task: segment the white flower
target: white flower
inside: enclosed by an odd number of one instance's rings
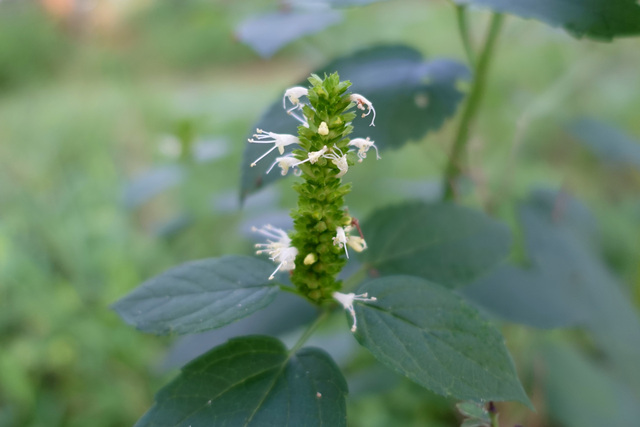
[[[372,103],[363,96],[358,94],[350,94],[350,100],[356,103],[357,108],[363,111],[367,110],[366,115],[364,112],[362,115],[363,118],[367,116],[372,112],[373,112],[372,122],[371,120],[370,126],[375,126],[374,121],[375,121],[376,113]]]
[[[334,147],[333,151],[327,154],[324,154],[323,157],[331,160],[333,164],[337,166],[340,172],[335,177],[340,178],[347,173],[348,169],[347,155],[342,152],[338,147]],[[335,152],[337,149],[339,157]]]
[[[299,144],[300,142],[297,136],[286,134],[279,134],[272,132],[267,132],[261,129],[257,129],[257,133],[254,135],[255,139],[248,139],[249,143],[270,144],[274,144],[274,146],[252,163],[250,167],[254,167],[257,163],[259,161],[275,149],[277,148],[280,154],[284,154],[284,147],[293,144]]]
[[[324,156],[328,149],[326,145],[320,150],[318,151],[309,152],[308,155],[307,159],[300,161],[293,166],[296,166],[303,163],[304,163],[308,161],[312,164],[315,164],[320,158]]]
[[[333,237],[333,242],[334,246],[339,246],[337,247],[342,248],[344,247],[347,258],[349,258],[349,256],[348,251],[346,246],[348,242],[346,235],[345,229],[342,227],[337,227],[336,232],[336,237]]]
[[[291,246],[291,240],[285,231],[270,225],[267,225],[259,229],[253,226],[252,231],[257,232],[267,237],[267,243],[260,243],[255,245],[256,248],[263,248],[256,251],[258,255],[266,252],[269,256],[271,260],[279,264],[272,274],[270,275],[269,280],[273,279],[276,273],[280,270],[285,271],[289,271],[295,269],[295,259],[298,253],[297,248]]]
[[[295,168],[300,162],[293,154],[289,154],[284,156],[276,158],[274,162],[267,171],[267,175],[277,164],[281,169],[281,175],[284,176],[288,173],[289,168],[295,169]]]
[[[334,299],[340,303],[350,314],[353,319],[353,324],[351,328],[351,332],[356,332],[357,328],[357,322],[354,307],[354,301],[371,302],[377,301],[377,298],[373,297],[368,298],[368,293],[361,294],[357,295],[353,293],[345,294],[338,292],[334,292],[332,295]]]
[[[379,161],[381,159],[374,141],[371,141],[369,137],[365,138],[367,139],[361,138],[356,138],[350,141],[349,145],[357,148],[357,153],[359,160],[357,161],[362,162],[365,157],[366,159],[366,154],[368,150],[372,147],[376,150],[376,156]]]
[[[347,249],[347,245],[357,252],[361,252],[367,248],[367,244],[363,237],[359,236],[352,236],[349,234],[354,227],[348,226],[346,227],[337,227],[336,232],[336,237],[333,238],[333,244],[340,248],[344,247],[347,258],[349,258],[348,250]]]
[[[323,121],[319,126],[318,129],[318,134],[325,136],[329,134],[329,129],[327,123]]]
[[[303,96],[308,96],[308,89],[300,86],[296,86],[286,90],[283,97],[283,108],[287,109],[286,108],[286,99],[287,97],[293,106],[289,111],[291,111],[297,108],[301,108],[300,99]]]

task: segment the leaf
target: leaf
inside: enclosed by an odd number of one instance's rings
[[[581,37],[585,36],[598,39],[610,40],[615,37],[636,35],[640,33],[640,7],[636,0],[453,0],[459,4],[485,7],[494,11],[508,13],[524,18],[536,19],[552,26],[562,27],[576,37]]]
[[[408,274],[422,277],[450,287],[468,285],[509,255],[510,235],[506,226],[477,211],[451,204],[414,202],[386,208],[375,212],[361,225],[369,248],[362,254],[365,262],[382,275],[399,274]]]
[[[569,129],[579,142],[595,154],[598,158],[615,166],[620,165],[633,167],[640,170],[640,143],[622,132],[618,129],[596,120],[584,118],[573,123]]]
[[[252,336],[230,340],[225,344],[215,348],[184,367],[179,377],[159,392],[154,405],[137,423],[135,427],[200,427],[233,426],[256,427],[260,426],[305,427],[319,426],[334,427],[346,426],[346,404],[347,384],[338,367],[324,351],[316,348],[304,348],[291,354],[278,339],[265,336]]]
[[[520,206],[519,212],[527,251],[531,266],[527,268],[508,266],[499,269],[493,274],[464,289],[465,295],[485,308],[503,318],[537,327],[555,327],[576,324],[582,325],[590,332],[603,353],[607,355],[616,371],[640,393],[640,372],[637,368],[637,362],[640,358],[640,318],[623,287],[607,268],[598,254],[592,231],[587,227],[576,227],[581,220],[576,209],[563,209],[562,204],[575,205],[575,201],[568,203],[562,201],[570,196],[565,194],[538,191],[533,194],[530,200]]]
[[[134,209],[139,207],[157,195],[177,185],[184,179],[185,173],[183,169],[178,165],[169,165],[158,167],[145,172],[138,176],[124,188],[123,198],[125,206],[129,209]]]
[[[367,49],[336,60],[314,72],[320,75],[337,71],[342,80],[350,80],[353,84],[351,90],[364,96],[372,102],[376,110],[375,126],[369,126],[371,117],[355,119],[356,130],[352,137],[371,137],[380,150],[400,147],[410,140],[417,140],[429,132],[439,129],[448,117],[453,116],[464,94],[456,88],[457,81],[469,78],[469,71],[462,63],[442,59],[425,62],[419,51],[405,46],[387,46]],[[251,169],[250,164],[266,151],[264,144],[254,144],[246,143],[243,158],[241,192],[242,199],[266,185],[282,177],[277,170],[265,174],[277,155],[272,153]],[[278,133],[297,134],[298,122],[286,114],[282,106],[282,98],[278,98],[269,108],[253,129],[258,128]],[[307,86],[309,82],[303,81],[296,84]]]
[[[226,256],[219,258],[207,259],[189,262],[173,268],[147,281],[113,305],[113,309],[128,323],[143,331],[156,334],[166,334],[170,333],[183,334],[199,332],[220,327],[247,316],[265,307],[273,301],[278,290],[278,284],[267,279],[273,270],[273,265],[258,259],[244,256]]]
[[[544,345],[543,353],[545,377],[543,381],[546,404],[550,417],[560,425],[571,427],[632,426],[640,424],[640,403],[631,390],[618,380],[571,347],[565,344]]]
[[[516,375],[513,363],[499,332],[459,297],[446,288],[420,278],[408,276],[392,276],[367,282],[359,288],[358,293],[366,293],[377,298],[377,302],[355,305],[357,324],[356,339],[381,362],[413,381],[439,394],[465,400],[481,401],[492,400],[496,401],[513,400],[531,405]]]
[[[340,12],[331,10],[299,11],[284,10],[264,14],[250,18],[242,22],[236,30],[237,38],[254,49],[259,55],[266,58],[271,56],[285,45],[304,36],[318,32],[341,21],[343,16]]]

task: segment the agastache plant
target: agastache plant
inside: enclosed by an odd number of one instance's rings
[[[349,257],[348,246],[359,253],[367,247],[363,236],[351,235],[353,221],[345,207],[344,198],[351,190],[351,186],[342,182],[342,178],[356,159],[362,161],[368,149],[376,145],[368,138],[348,139],[353,130],[352,122],[356,116],[354,108],[366,110],[365,116],[375,111],[372,103],[361,95],[347,93],[351,83],[347,81],[340,82],[338,74],[334,73],[322,79],[314,74],[308,79],[311,85],[308,89],[300,86],[288,89],[283,98],[283,108],[302,123],[298,128],[299,136],[276,134],[258,129],[255,138],[249,139],[249,143],[262,143],[268,136],[274,145],[253,164],[262,159],[277,147],[284,155],[284,147],[296,143],[299,148],[286,155],[275,160],[268,172],[277,164],[285,175],[290,168],[298,168],[303,181],[294,184],[293,188],[298,194],[298,204],[291,214],[294,221],[294,229],[290,234],[269,225],[256,230],[268,238],[267,243],[256,244],[258,254],[266,253],[278,265],[270,278],[278,271],[290,271],[292,282],[300,294],[315,303],[321,304],[333,300],[340,302],[349,312],[353,319],[353,331],[357,330],[353,306],[354,299],[365,301],[375,301],[375,297],[340,293],[342,285],[337,277]],[[287,98],[292,106],[287,110]],[[302,116],[295,114],[296,110],[301,111]],[[303,97],[309,102],[304,104]]]

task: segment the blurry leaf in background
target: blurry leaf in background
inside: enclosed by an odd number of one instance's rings
[[[357,322],[356,339],[382,363],[415,382],[439,394],[465,400],[475,400],[518,401],[530,406],[530,402],[524,391],[516,374],[513,362],[505,346],[503,337],[491,323],[481,317],[475,308],[468,305],[453,292],[437,284],[413,276],[391,276],[369,281],[359,287],[357,293],[367,293],[378,300],[370,303],[355,303],[355,309]]]
[[[147,281],[113,305],[113,309],[128,323],[143,331],[158,334],[180,334],[195,333],[217,328],[249,315],[271,303],[279,289],[279,284],[268,279],[274,265],[255,258],[243,256],[225,256],[220,258],[192,261],[173,268]]]
[[[373,103],[377,113],[375,126],[369,126],[371,117],[356,118],[353,138],[370,137],[381,150],[397,148],[412,140],[418,140],[429,132],[439,129],[447,119],[453,116],[464,94],[457,89],[458,81],[469,79],[469,71],[465,65],[452,60],[441,59],[425,62],[420,52],[410,47],[400,46],[376,47],[363,50],[336,60],[313,72],[321,76],[325,73],[338,72],[342,80],[350,80],[353,84],[350,91],[363,95]],[[275,154],[267,157],[251,169],[250,164],[265,151],[262,145],[247,143],[243,154],[241,194],[242,199],[269,183],[282,177],[277,171],[266,172],[275,158]],[[298,122],[288,115],[282,107],[282,98],[278,98],[254,127],[277,133],[297,134]],[[296,85],[308,86],[306,80]]]
[[[614,37],[640,35],[640,5],[634,0],[493,0],[454,0],[457,4],[485,7],[497,12],[509,13],[527,19],[537,19],[550,25],[563,27],[574,36],[579,37],[586,36],[597,39],[612,40]]]
[[[588,149],[601,160],[614,166],[630,166],[640,171],[640,142],[616,128],[612,126],[597,120],[588,118],[584,118],[572,123],[569,127],[569,131],[576,139],[580,143]]]
[[[154,197],[182,182],[185,176],[185,171],[180,165],[172,164],[153,168],[137,176],[124,188],[123,197],[125,206],[130,209],[135,209],[142,205]]]
[[[598,253],[594,230],[584,226],[590,222],[582,217],[586,212],[566,194],[549,191],[536,191],[519,208],[520,219],[524,234],[526,251],[531,265],[527,268],[508,266],[497,269],[495,273],[462,290],[465,295],[490,311],[509,320],[537,327],[550,328],[577,324],[585,326],[591,333],[603,353],[607,355],[617,373],[640,392],[640,372],[637,368],[640,357],[640,319],[626,291],[605,265]]]
[[[637,426],[640,422],[640,407],[631,390],[624,384],[571,347],[565,344],[556,343],[543,346],[542,353],[545,369],[543,381],[545,404],[551,418],[564,427],[594,427],[611,426],[630,427]]]
[[[277,11],[250,18],[241,23],[236,30],[236,37],[243,42],[252,47],[262,58],[268,58],[285,45],[301,37],[318,32],[341,21],[343,16],[340,12],[331,10],[322,10],[320,11]]]
[[[211,420],[230,426],[346,426],[346,404],[347,384],[335,362],[322,350],[314,348],[303,348],[291,354],[278,339],[265,336],[251,336],[231,340],[225,344],[212,350],[184,367],[179,377],[157,394],[155,405],[136,423],[136,427],[162,427],[219,425]]]
[[[479,212],[465,207],[442,203],[429,204],[423,203],[408,203],[375,211],[361,226],[369,248],[362,254],[362,258],[368,268],[375,269],[380,275],[405,274],[418,276],[441,284],[447,287],[455,287],[468,285],[508,256],[511,240],[509,228]]]
[[[455,405],[458,410],[465,418],[460,427],[491,427],[491,420],[488,413],[483,404],[479,404],[474,402],[461,402]]]

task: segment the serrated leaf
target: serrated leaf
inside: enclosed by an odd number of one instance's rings
[[[273,270],[273,265],[258,259],[244,256],[227,256],[219,258],[207,259],[189,262],[173,268],[147,281],[113,305],[113,309],[128,323],[143,331],[156,334],[166,334],[170,333],[183,334],[200,332],[220,327],[251,314],[272,302],[278,289],[278,284],[267,280]]]
[[[415,202],[382,209],[373,213],[361,226],[369,248],[361,254],[367,265],[383,275],[404,274],[419,276],[450,287],[468,285],[508,256],[511,238],[507,227],[479,212],[468,208],[446,203],[430,203]]]
[[[536,19],[552,26],[562,27],[576,37],[588,36],[592,38],[609,40],[615,37],[636,35],[640,33],[640,6],[636,0],[453,0],[459,4],[465,4],[489,8],[494,11],[508,13],[524,18]]]
[[[633,167],[640,170],[640,143],[616,128],[596,120],[584,118],[571,124],[569,128],[570,132],[575,136],[578,141],[602,160],[615,166],[620,165]]]
[[[234,339],[212,350],[184,367],[179,377],[159,392],[154,405],[137,423],[135,427],[198,427],[235,426],[252,427],[264,426],[301,427],[334,427],[346,426],[346,404],[347,384],[338,367],[324,351],[316,348],[304,348],[292,354],[275,338],[263,336],[254,336]]]
[[[371,117],[355,119],[353,137],[370,137],[381,150],[400,147],[411,140],[417,140],[429,132],[439,129],[447,118],[453,116],[464,95],[457,88],[457,81],[469,78],[469,72],[465,65],[455,61],[439,59],[426,62],[418,50],[404,46],[388,46],[366,49],[338,59],[315,71],[319,75],[338,71],[342,80],[350,80],[353,84],[351,90],[364,96],[372,102],[377,112],[375,126],[369,126]],[[243,156],[241,192],[242,198],[281,178],[278,170],[265,174],[278,154],[269,155],[253,168],[249,165],[266,151],[264,144],[246,144]],[[277,133],[296,134],[299,122],[288,116],[282,106],[282,98],[278,98],[269,108],[252,130],[258,128]],[[309,82],[301,81],[297,85],[307,86]],[[375,161],[375,156],[371,156],[371,161]]]
[[[281,48],[287,44],[300,38],[320,31],[341,21],[342,13],[331,10],[301,11],[283,10],[282,11],[272,12],[250,18],[242,22],[236,30],[237,38],[252,48],[262,57],[270,57]]]
[[[439,394],[465,400],[492,400],[497,401],[512,400],[531,405],[517,377],[512,360],[505,347],[503,337],[494,327],[450,290],[420,278],[408,276],[393,276],[365,282],[357,292],[378,298],[376,302],[355,305],[357,324],[356,339],[381,362],[413,381]]]

